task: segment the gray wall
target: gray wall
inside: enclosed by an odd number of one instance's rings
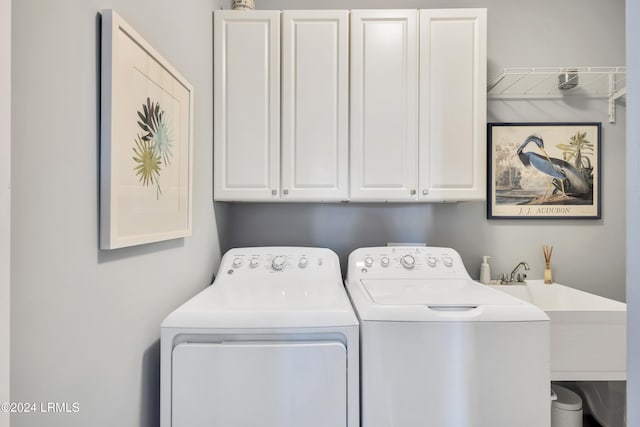
[[[627,148],[627,213],[627,295],[628,353],[627,402],[634,402],[627,405],[627,425],[631,427],[640,426],[640,396],[640,335],[637,327],[640,323],[640,217],[637,213],[640,209],[640,148],[640,29],[637,23],[637,18],[640,14],[640,0],[627,0],[627,60],[629,77],[628,81],[627,96],[629,104],[628,115],[634,119],[628,121],[627,134],[628,141]]]
[[[554,244],[553,260],[554,279],[558,282],[623,301],[625,296],[625,107],[619,107],[617,124],[607,124],[607,105],[605,101],[576,98],[565,101],[489,101],[488,120],[497,122],[540,121],[603,121],[603,163],[602,220],[563,221],[559,220],[490,220],[486,219],[484,202],[437,205],[346,204],[340,205],[232,204],[228,207],[229,231],[222,243],[223,249],[237,246],[286,244],[327,246],[338,252],[344,265],[349,252],[357,247],[407,241],[454,247],[460,252],[472,276],[478,277],[482,254],[492,256],[492,272],[494,277],[513,268],[520,260],[527,260],[532,268],[529,277],[541,279],[544,267],[541,244]],[[391,2],[387,0],[257,0],[257,7],[267,9],[344,8],[409,8],[488,7],[488,75],[493,77],[504,67],[584,66],[613,66],[625,64],[625,0],[603,1],[596,0],[543,0],[529,3],[506,0],[402,0]]]
[[[0,0],[0,402],[9,401],[10,359],[10,208],[11,204],[10,195],[10,143],[11,131],[10,127],[11,87],[10,81],[11,59],[11,0]],[[0,427],[9,427],[9,414],[0,412]]]
[[[12,416],[13,427],[63,426],[68,427],[158,426],[159,402],[159,332],[161,320],[171,311],[209,283],[220,257],[212,195],[212,11],[219,1],[176,2],[172,0],[21,0],[13,2],[13,102],[12,193],[11,382],[12,400],[20,402],[79,402],[79,414],[29,414]],[[113,8],[185,76],[195,88],[193,237],[111,251],[98,251],[99,125],[99,13],[102,8]]]

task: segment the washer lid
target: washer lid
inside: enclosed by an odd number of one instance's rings
[[[361,322],[371,321],[426,322],[492,322],[549,321],[549,317],[539,308],[522,300],[469,279],[404,279],[400,280],[384,279],[365,279],[354,282],[347,281],[347,288],[359,318]]]
[[[395,280],[383,279],[367,279],[361,281],[367,292],[374,303],[382,305],[417,305],[440,306],[469,306],[492,305],[510,305],[519,304],[522,302],[503,292],[497,292],[477,282],[466,279],[432,279],[428,280],[412,279]]]

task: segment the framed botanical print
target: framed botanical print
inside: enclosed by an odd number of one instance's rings
[[[102,15],[101,147],[100,244],[101,249],[111,249],[177,238],[191,235],[192,223],[193,131],[193,87],[165,59],[113,10],[103,10]]]

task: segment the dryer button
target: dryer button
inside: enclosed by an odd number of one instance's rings
[[[277,256],[273,258],[272,263],[272,268],[277,271],[279,271],[283,269],[285,265],[286,261],[284,257],[280,256]]]
[[[301,257],[303,258],[300,258],[298,265],[301,268],[306,268],[308,265],[308,259],[305,257]]]
[[[233,268],[237,268],[241,267],[243,262],[241,258],[235,258],[232,264]]]

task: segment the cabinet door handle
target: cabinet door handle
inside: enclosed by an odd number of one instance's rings
[[[288,195],[288,191],[286,188],[284,191],[283,189],[283,194],[286,195]]]
[[[428,195],[429,191],[426,189],[424,190],[422,190],[422,194],[424,195]]]
[[[277,196],[277,190],[273,189],[271,192],[271,194],[275,196],[276,194]]]
[[[413,195],[417,194],[416,193],[416,191],[417,190],[414,189],[410,190],[410,194]]]

